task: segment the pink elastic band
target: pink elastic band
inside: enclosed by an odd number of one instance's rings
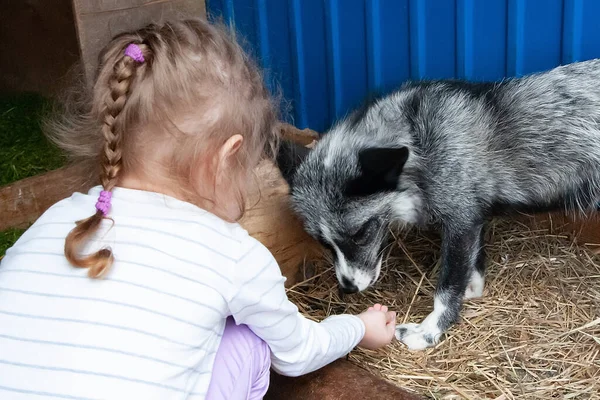
[[[107,215],[110,209],[111,205],[111,201],[112,193],[108,191],[101,191],[100,194],[99,198],[96,204],[96,209],[102,213],[104,217],[105,216]]]
[[[139,63],[143,63],[145,60],[142,51],[138,45],[133,43],[129,44],[125,50],[125,55],[130,57],[134,60]]]

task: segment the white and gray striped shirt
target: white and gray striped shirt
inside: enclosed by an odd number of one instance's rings
[[[190,204],[159,194],[120,188],[114,190],[110,216],[115,222],[105,221],[99,233],[85,251],[95,251],[101,246],[111,246],[116,262],[104,280],[92,280],[87,277],[87,270],[72,268],[63,255],[65,237],[77,221],[90,216],[101,189],[97,186],[87,194],[76,194],[54,205],[7,252],[0,265],[0,399],[58,398],[63,399],[203,399],[211,378],[211,370],[227,316],[233,315],[238,324],[246,324],[270,346],[274,370],[287,375],[297,375],[313,371],[348,353],[364,336],[364,325],[357,317],[346,315],[331,317],[318,324],[301,316],[285,294],[284,279],[270,252],[237,224],[231,224]]]

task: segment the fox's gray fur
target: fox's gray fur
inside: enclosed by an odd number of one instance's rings
[[[389,223],[437,226],[442,234],[442,266],[433,311],[422,323],[397,326],[397,337],[414,350],[437,344],[440,337],[458,318],[463,299],[481,296],[483,288],[484,260],[482,237],[484,223],[491,217],[505,212],[522,210],[532,212],[559,208],[586,212],[594,210],[600,195],[600,59],[558,67],[547,72],[495,83],[471,83],[456,81],[409,82],[392,94],[372,102],[335,125],[308,153],[283,142],[278,159],[279,166],[290,184],[293,207],[303,220],[306,230],[332,251],[340,287],[347,292],[363,291],[379,277],[380,253]]]

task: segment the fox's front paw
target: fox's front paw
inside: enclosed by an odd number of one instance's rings
[[[423,324],[407,323],[407,324],[396,325],[395,335],[398,340],[402,342],[411,350],[423,350],[429,347],[433,347],[439,342],[440,332],[436,332],[423,326]]]

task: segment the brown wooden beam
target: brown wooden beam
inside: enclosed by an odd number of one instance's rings
[[[270,388],[264,399],[269,400],[393,400],[418,400],[423,398],[396,386],[345,360],[339,360],[327,366],[310,374],[295,378],[285,377],[272,373]]]
[[[32,223],[53,204],[77,191],[87,191],[90,186],[84,178],[87,172],[81,165],[74,165],[18,181],[0,188],[0,231],[10,228],[25,228]]]
[[[552,234],[568,234],[571,239],[575,239],[578,244],[589,248],[596,253],[600,253],[600,214],[596,212],[591,214],[586,217],[572,213],[568,214],[560,212],[547,213],[530,216],[524,216],[517,218],[522,222],[532,229],[549,229]]]

